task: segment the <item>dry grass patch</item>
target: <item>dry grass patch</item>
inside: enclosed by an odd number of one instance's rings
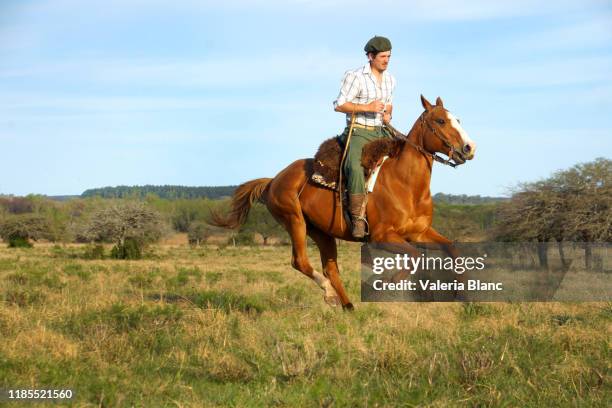
[[[72,359],[77,358],[80,351],[80,347],[78,343],[69,339],[63,335],[52,330],[44,326],[35,326],[34,328],[20,332],[14,337],[10,339],[5,338],[0,347],[0,351],[10,358],[18,359],[27,359],[33,356],[44,356],[56,360]]]

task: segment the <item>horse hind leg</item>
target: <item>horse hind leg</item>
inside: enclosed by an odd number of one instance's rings
[[[324,298],[325,302],[332,306],[337,306],[341,302],[329,279],[313,268],[309,261],[306,250],[307,246],[306,233],[307,229],[305,221],[300,211],[299,215],[291,215],[284,218],[284,225],[290,236],[292,243],[292,266],[296,269],[316,282],[319,287],[324,291]]]
[[[307,233],[315,242],[319,248],[322,266],[324,275],[329,278],[332,285],[339,297],[340,302],[345,310],[353,310],[353,306],[346,293],[339,275],[339,271],[337,263],[337,248],[335,238],[324,233],[320,230],[312,226],[308,226]]]

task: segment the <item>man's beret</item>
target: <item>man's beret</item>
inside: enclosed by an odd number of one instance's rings
[[[385,37],[379,36],[375,36],[368,41],[365,46],[364,49],[366,53],[370,53],[370,52],[374,53],[381,52],[390,51],[392,47],[390,40]]]

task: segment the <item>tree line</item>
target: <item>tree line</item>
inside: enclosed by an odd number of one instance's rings
[[[505,197],[495,197],[475,195],[457,195],[441,193],[436,193],[433,197],[434,203],[439,204],[473,205],[479,205],[497,203],[509,200]]]
[[[93,197],[97,196],[104,198],[138,198],[143,199],[152,194],[163,199],[190,199],[203,198],[216,199],[224,197],[228,197],[232,195],[237,186],[209,186],[195,187],[175,185],[155,185],[133,186],[120,186],[89,189],[80,194],[82,198]]]
[[[200,198],[217,199],[231,196],[235,190],[237,186],[211,186],[195,187],[175,185],[160,185],[126,186],[120,186],[88,189],[81,194],[82,198],[92,197],[113,198],[138,198],[143,199],[152,194],[163,199],[191,199]],[[503,197],[492,197],[476,195],[456,195],[450,194],[438,193],[433,196],[435,203],[467,205],[484,204],[494,203],[503,201],[508,199]],[[70,196],[57,196],[53,198],[60,201],[71,198]]]

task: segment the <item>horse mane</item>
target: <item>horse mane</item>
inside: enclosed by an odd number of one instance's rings
[[[385,138],[373,141],[364,146],[362,153],[361,163],[364,168],[368,170],[373,170],[385,155],[391,158],[397,157],[400,153],[406,141],[399,139],[391,139]]]

